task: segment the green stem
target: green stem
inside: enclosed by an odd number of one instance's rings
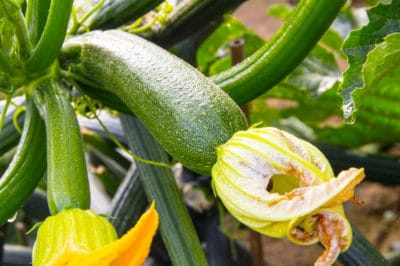
[[[48,15],[48,13],[50,6],[50,0],[27,0],[26,20],[26,24],[29,32],[29,37],[32,44],[36,44],[38,41],[42,33],[45,26]]]
[[[105,88],[99,84],[84,77],[78,74],[72,73],[74,72],[67,71],[60,69],[59,72],[61,76],[67,79],[72,82],[75,80],[89,86],[93,87],[97,89],[103,90]],[[76,82],[74,85],[76,84],[77,86]],[[78,87],[79,89],[79,86]]]
[[[86,95],[95,100],[100,102],[106,106],[119,112],[130,114],[131,113],[130,109],[114,94],[105,89],[102,85],[85,78],[78,74],[73,73],[70,71],[60,70],[60,75],[69,81],[82,95]]]
[[[19,106],[13,116],[13,124],[15,128],[18,132],[19,133],[21,134],[22,133],[22,129],[20,125],[19,124],[18,119],[19,121],[19,117],[21,114],[22,113],[26,111],[26,108],[21,106],[20,108]]]
[[[99,123],[107,135],[117,146],[119,148],[123,151],[130,155],[133,159],[142,163],[160,167],[171,169],[172,165],[167,163],[149,160],[145,159],[142,157],[135,154],[129,150],[124,147],[121,142],[119,142],[116,138],[108,129],[98,116],[96,108],[90,103],[88,103],[88,105],[92,112],[94,117]]]
[[[58,55],[64,40],[73,4],[73,0],[52,0],[50,6],[48,17],[43,32],[37,45],[35,48],[33,53],[27,64],[27,69],[28,73],[37,73],[42,71],[49,67],[54,61]]]
[[[101,0],[88,12],[78,21],[75,16],[74,22],[68,34],[76,34],[81,26],[82,26],[87,19],[102,7],[105,1],[106,0]],[[74,15],[74,12],[73,13]]]
[[[283,79],[288,74],[297,67],[317,43],[336,17],[347,0],[334,0],[330,1],[312,0],[302,0],[297,5],[287,20],[270,40],[256,52],[245,60],[230,69],[210,78],[224,90],[240,105],[245,104],[270,89]]]
[[[142,184],[149,200],[155,200],[157,210],[160,216],[160,226],[161,234],[172,261],[173,265],[183,265],[187,266],[194,265],[200,266],[207,265],[207,261],[203,252],[197,235],[187,209],[184,204],[182,197],[171,170],[137,162],[137,166]],[[136,117],[125,115],[120,115],[122,126],[127,138],[128,144],[138,155],[149,160],[168,162],[168,156],[157,141]]]
[[[95,132],[85,128],[81,126],[81,134],[85,145],[89,146],[92,150],[96,150],[96,155],[100,157],[100,159],[107,158],[109,162],[113,162],[113,164],[118,165],[120,170],[119,173],[125,173],[130,166],[131,162],[118,152],[116,150],[114,145],[113,145],[107,140],[103,138]],[[106,166],[108,164],[104,163]]]

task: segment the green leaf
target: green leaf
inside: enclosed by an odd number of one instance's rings
[[[268,15],[272,16],[285,20],[290,14],[292,10],[292,8],[290,5],[286,4],[274,4],[270,6],[267,11]]]
[[[309,56],[304,59],[300,66],[295,69],[286,79],[286,81],[301,88],[305,89],[310,90],[312,95],[319,95],[331,88],[341,79],[341,73],[336,62],[334,55],[326,50],[320,46],[316,46],[312,51]]]
[[[245,57],[250,55],[265,43],[262,39],[252,31],[244,26],[240,21],[231,16],[225,16],[224,21],[202,44],[199,48],[196,56],[197,64],[200,70],[207,75],[214,75],[230,68],[231,67],[229,47],[230,41],[240,38],[244,38],[244,49]]]
[[[377,142],[387,144],[395,142],[400,140],[400,105],[398,104],[400,100],[400,33],[394,33],[385,37],[383,42],[379,44],[372,50],[368,54],[364,64],[361,70],[361,76],[364,85],[362,90],[357,90],[353,92],[354,102],[358,108],[356,112],[357,118],[353,124],[346,124],[339,128],[323,128],[319,130],[318,134],[321,140],[336,144],[348,146],[359,146],[371,142]]]
[[[358,29],[367,24],[368,24],[368,18],[367,13],[365,8],[353,8],[349,0],[346,6],[342,9],[340,13],[336,18],[332,26],[335,31],[339,33],[342,38],[347,38],[352,30]]]
[[[314,131],[312,135],[316,140],[354,148],[371,142],[390,143],[397,140],[400,133],[399,127],[400,109],[397,104],[400,99],[400,95],[397,88],[399,83],[399,73],[396,69],[400,61],[398,37],[395,35],[386,37],[385,42],[379,44],[365,56],[364,65],[359,72],[365,84],[365,89],[354,92],[354,100],[359,108],[357,122],[353,124],[345,124],[341,117],[341,109],[342,101],[337,92],[341,79],[341,75],[335,60],[334,54],[318,45],[307,58],[282,82],[258,100],[252,102],[251,122],[266,121],[270,125],[285,127],[288,118],[295,117]],[[354,16],[353,20],[350,10],[346,9],[336,21],[343,26],[341,31],[347,28],[355,27],[359,22]],[[273,106],[278,98],[279,107]]]
[[[362,72],[364,79],[366,88],[373,88],[392,71],[398,69],[400,66],[400,33],[394,33],[385,37],[383,42],[377,45],[374,50],[369,53],[366,61],[363,67]],[[354,95],[364,93],[361,91],[355,91]]]
[[[347,56],[350,65],[344,75],[344,80],[339,90],[344,100],[344,114],[346,118],[351,118],[353,113],[357,107],[353,101],[352,92],[365,86],[365,82],[362,77],[362,71],[363,65],[367,59],[367,54],[378,44],[383,41],[383,38],[391,33],[398,32],[400,31],[400,1],[392,1],[392,3],[388,5],[380,4],[368,11],[368,16],[370,20],[369,24],[358,30],[352,32],[349,37],[345,42],[343,46],[343,50]]]
[[[316,46],[306,58],[285,80],[276,86],[262,97],[252,102],[252,106],[251,122],[255,123],[259,121],[268,121],[268,123],[279,123],[279,119],[295,116],[311,127],[318,125],[331,116],[336,115],[340,115],[341,100],[337,93],[338,84],[342,77],[336,62],[335,56],[320,46]],[[280,107],[275,109],[267,104],[276,98],[285,100],[280,102]]]

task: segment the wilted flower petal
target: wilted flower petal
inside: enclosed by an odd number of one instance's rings
[[[326,247],[326,251],[318,261],[326,264],[333,263],[340,251],[347,249],[351,241],[351,229],[344,215],[341,204],[354,196],[354,188],[364,177],[363,169],[352,168],[342,172],[335,178],[329,162],[321,152],[311,144],[288,133],[275,128],[250,128],[249,130],[237,132],[230,140],[217,149],[218,159],[212,170],[212,182],[215,194],[219,196],[228,210],[240,221],[254,230],[272,237],[282,237],[287,236],[294,242],[300,244],[311,244],[319,241]]]

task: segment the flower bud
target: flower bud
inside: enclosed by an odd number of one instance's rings
[[[153,203],[150,208],[139,220],[135,226],[119,239],[113,226],[103,217],[98,215],[91,210],[71,209],[66,209],[53,216],[48,217],[40,226],[33,251],[33,266],[58,266],[62,265],[77,266],[83,265],[88,266],[141,266],[148,255],[152,239],[158,227],[158,216]]]
[[[68,256],[72,251],[83,252],[92,251],[116,240],[117,236],[115,229],[104,217],[98,215],[91,210],[71,209],[67,209],[54,216],[48,217],[40,226],[37,239],[34,248],[33,265],[52,265],[52,262],[61,255]]]

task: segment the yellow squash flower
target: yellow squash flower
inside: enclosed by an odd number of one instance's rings
[[[91,210],[71,209],[64,210],[54,216],[48,217],[39,228],[37,239],[34,246],[33,253],[33,266],[130,266],[137,266],[142,265],[148,255],[152,240],[158,226],[158,216],[153,203],[148,211],[142,215],[136,225],[132,229],[119,239],[113,226],[103,217],[98,215]]]
[[[351,168],[340,173],[336,178],[328,161],[322,153],[313,145],[279,129],[270,128],[253,128],[235,133],[231,139],[217,149],[218,159],[212,170],[212,181],[214,192],[222,201],[230,213],[250,228],[263,234],[273,237],[288,237],[292,242],[302,245],[312,244],[320,241],[327,251],[316,261],[315,265],[330,265],[335,261],[339,253],[344,251],[351,245],[352,233],[351,228],[344,214],[342,203],[354,197],[354,188],[364,177],[363,169]]]

